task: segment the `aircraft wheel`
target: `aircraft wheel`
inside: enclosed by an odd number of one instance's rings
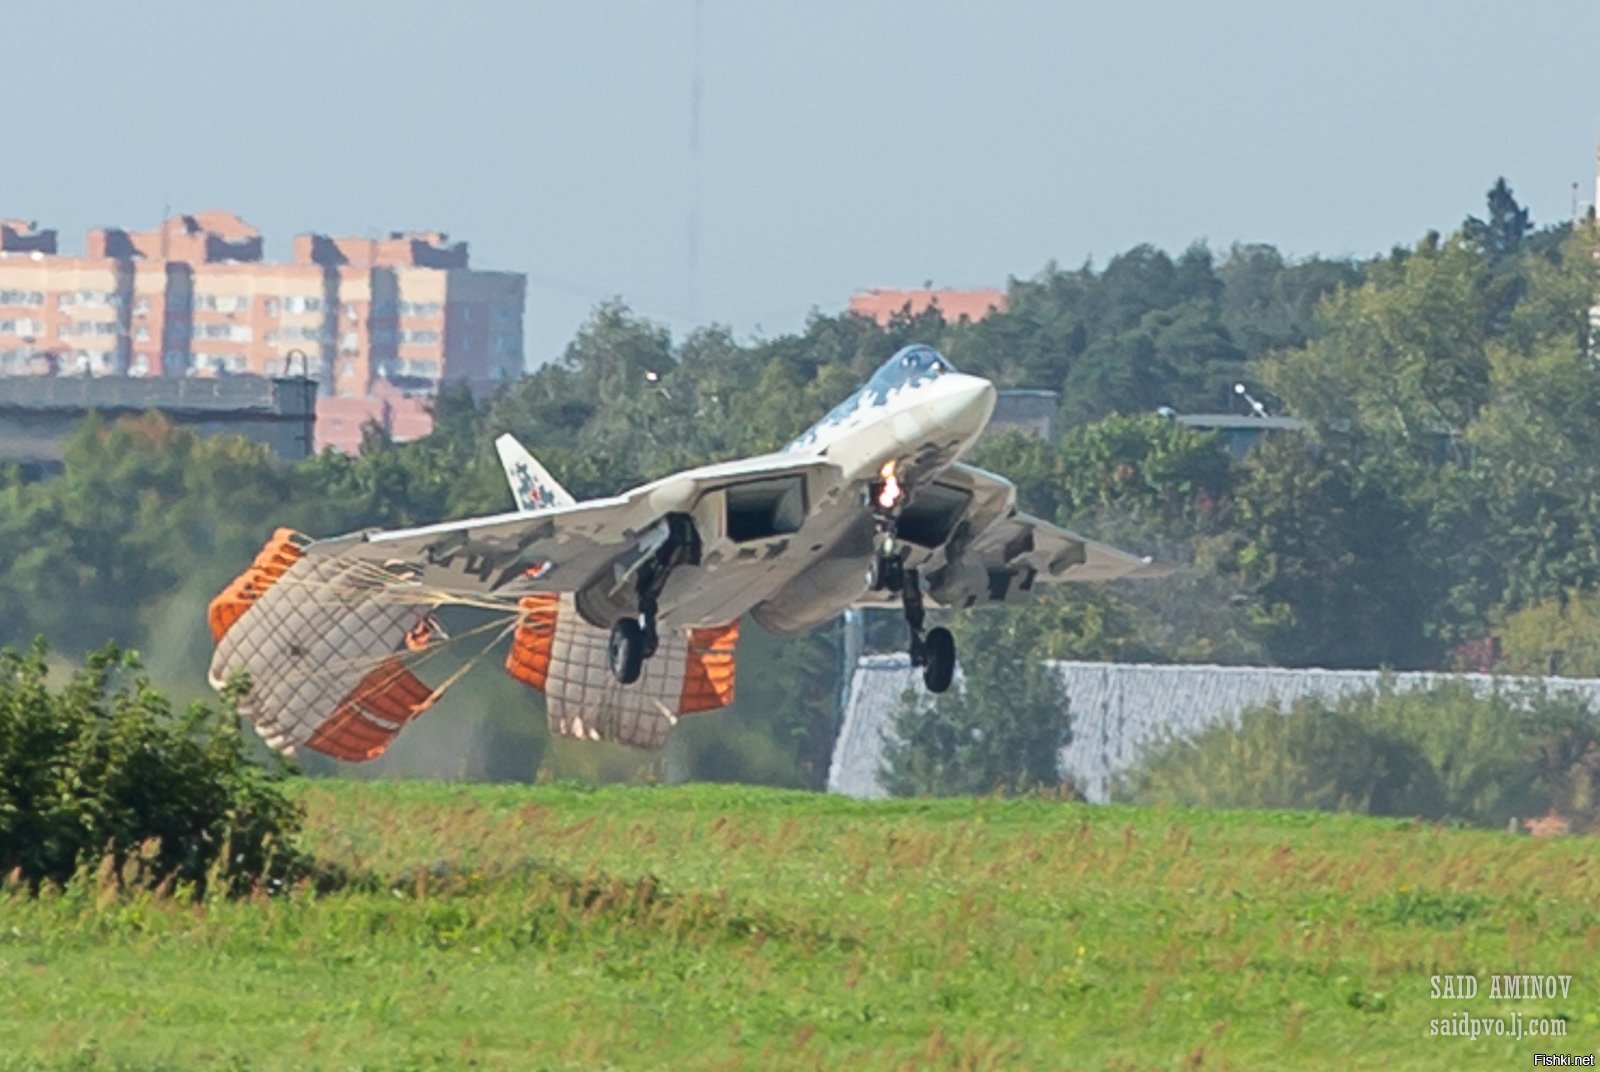
[[[608,655],[611,668],[618,682],[625,685],[635,683],[641,674],[646,652],[646,638],[643,628],[635,618],[624,618],[616,622],[611,631],[608,648]]]
[[[923,643],[925,661],[923,675],[925,686],[931,693],[941,694],[948,690],[952,681],[956,660],[955,641],[949,630],[943,627],[937,627],[929,631]]]

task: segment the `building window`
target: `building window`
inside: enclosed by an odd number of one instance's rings
[[[149,330],[147,326],[141,324],[136,326],[134,336],[136,340],[141,342],[148,341],[150,336]]]
[[[405,375],[423,378],[437,379],[439,375],[439,365],[437,361],[422,359],[408,359],[401,363]]]
[[[268,316],[278,316],[280,304],[279,299],[275,297],[268,297],[265,302],[265,311]]]

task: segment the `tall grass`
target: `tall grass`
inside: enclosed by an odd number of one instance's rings
[[[308,849],[348,881],[325,893],[307,885],[195,905],[153,891],[120,891],[94,868],[40,898],[0,893],[0,1067],[1001,1069],[1226,1067],[1451,1068],[1529,1060],[1536,1044],[1428,1039],[1430,973],[1523,970],[1574,974],[1572,999],[1519,1011],[1569,1017],[1575,1034],[1595,1038],[1600,881],[1581,840],[1543,841],[1419,824],[1299,813],[1206,813],[991,799],[862,803],[804,794],[717,787],[603,789],[318,782],[300,786]]]

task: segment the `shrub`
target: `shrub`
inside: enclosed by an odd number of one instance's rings
[[[28,654],[0,650],[0,872],[32,884],[65,883],[79,867],[94,865],[108,855],[118,880],[143,885],[186,884],[199,896],[220,882],[228,893],[242,893],[273,880],[297,880],[308,867],[293,843],[301,824],[301,809],[284,794],[282,764],[266,769],[251,761],[233,706],[236,693],[226,693],[221,709],[198,703],[179,716],[142,673],[136,656],[110,648],[92,654],[59,691],[50,688],[45,646],[39,641]]]
[[[1293,808],[1385,814],[1437,814],[1438,790],[1433,773],[1414,747],[1383,739],[1351,715],[1317,699],[1298,702],[1287,714],[1274,704],[1242,712],[1238,726],[1215,725],[1191,740],[1176,740],[1155,752],[1130,778],[1122,794],[1144,802],[1219,807]]]
[[[1478,696],[1465,682],[1445,682],[1425,690],[1398,692],[1389,686],[1332,699],[1308,696],[1285,712],[1273,705],[1244,711],[1237,726],[1217,724],[1189,740],[1176,740],[1154,751],[1121,783],[1118,796],[1132,801],[1206,806],[1300,808],[1452,820],[1491,828],[1554,809],[1585,824],[1592,822],[1600,778],[1600,723],[1579,696],[1501,690]]]

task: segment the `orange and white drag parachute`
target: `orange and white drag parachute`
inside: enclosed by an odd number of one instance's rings
[[[210,603],[209,624],[217,646],[207,676],[219,690],[240,670],[249,673],[249,688],[237,705],[270,747],[290,755],[304,747],[350,763],[375,759],[487,651],[487,647],[435,685],[422,679],[422,665],[449,643],[488,632],[488,645],[509,633],[513,641],[504,666],[511,677],[545,694],[549,728],[557,735],[659,750],[680,717],[727,706],[733,699],[738,622],[715,628],[664,630],[638,680],[624,687],[616,679],[609,663],[609,631],[589,624],[578,614],[571,594],[540,594],[503,602],[423,586],[406,562],[378,563],[355,557],[309,552],[310,539],[280,528],[246,571]],[[432,616],[436,608],[449,605],[476,607],[494,615],[487,627],[447,638]]]
[[[572,595],[541,594],[523,598],[519,604],[522,613],[505,666],[510,676],[545,694],[550,732],[575,739],[614,742],[648,750],[660,749],[680,717],[727,706],[733,701],[738,621],[716,628],[663,631],[656,653],[646,660],[639,679],[626,687],[616,680],[608,659],[609,631],[589,624],[578,614]]]
[[[410,666],[442,635],[432,620],[430,597],[404,574],[356,560],[305,555],[308,539],[280,528],[252,565],[211,603],[208,618],[216,648],[207,677],[220,690],[237,671],[248,671],[251,686],[238,705],[269,746],[289,755],[303,747],[346,761],[365,761],[382,754],[396,734],[431,705],[438,692],[420,679]]]

